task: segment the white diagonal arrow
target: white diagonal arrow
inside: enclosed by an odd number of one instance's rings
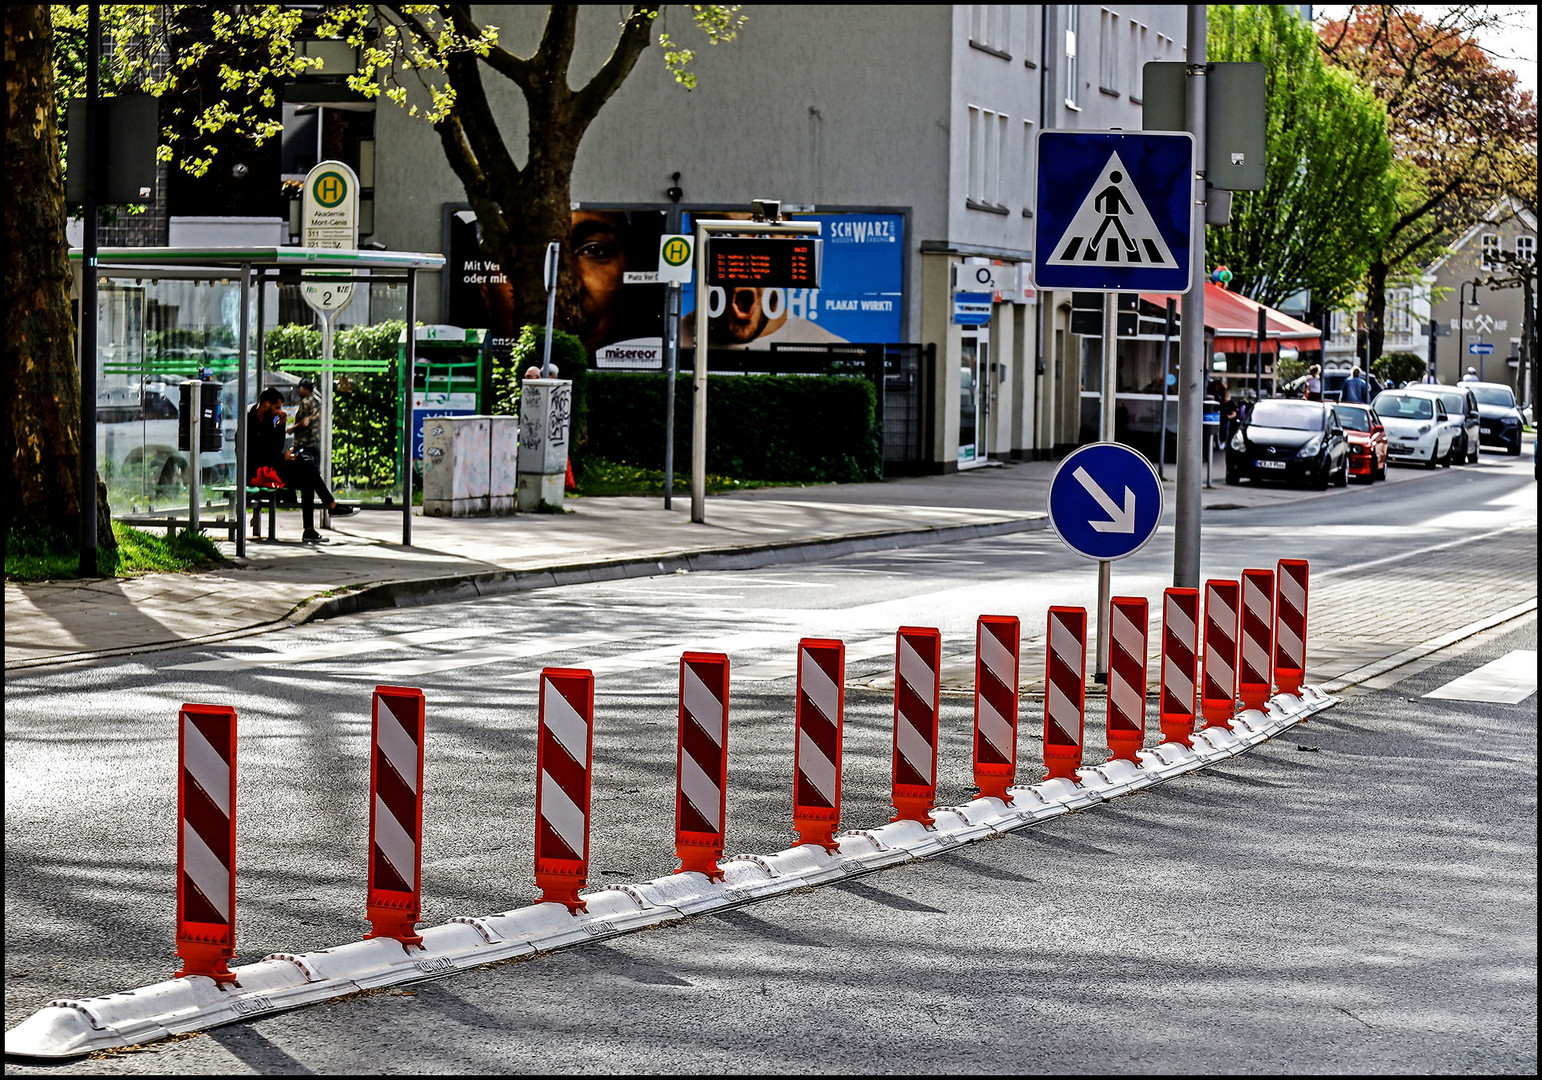
[[[1127,485],[1124,489],[1124,505],[1122,510],[1086,471],[1083,467],[1078,466],[1072,474],[1082,485],[1112,520],[1104,522],[1088,522],[1092,528],[1101,533],[1135,533],[1135,496]]]

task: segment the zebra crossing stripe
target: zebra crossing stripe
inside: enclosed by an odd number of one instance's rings
[[[1016,744],[1018,713],[1020,623],[1017,617],[981,615],[977,623],[977,651],[975,693],[974,780],[982,795],[1010,802],[1007,791],[1015,781]]]
[[[184,703],[178,715],[178,853],[176,931],[176,953],[183,965],[175,977],[202,975],[220,983],[235,983],[236,976],[228,970],[227,960],[235,955],[235,821],[236,712],[228,706]]]
[[[893,820],[914,820],[931,827],[930,813],[935,804],[938,719],[940,699],[941,634],[936,628],[901,627],[896,634],[896,679],[894,703],[894,738],[892,768],[892,800],[897,812]]]
[[[702,873],[712,880],[724,879],[716,861],[723,855],[726,807],[727,755],[726,741],[729,676],[729,659],[725,654],[687,652],[681,657],[676,824],[676,853],[681,861],[680,872],[692,871]]]
[[[1139,763],[1137,752],[1144,743],[1146,700],[1146,670],[1148,611],[1146,598],[1114,597],[1110,604],[1110,658],[1108,680],[1107,740],[1111,758]]]
[[[1190,746],[1194,729],[1199,649],[1198,638],[1199,593],[1197,589],[1173,587],[1164,590],[1162,653],[1160,672],[1159,715],[1163,740]]]
[[[1212,579],[1205,583],[1205,622],[1201,685],[1201,708],[1207,727],[1229,728],[1235,709],[1239,614],[1239,583],[1235,580]]]
[[[1274,620],[1275,573],[1266,569],[1248,569],[1243,571],[1241,583],[1240,650],[1238,673],[1238,696],[1244,708],[1262,710],[1272,693],[1273,679],[1272,659],[1273,647],[1272,631]]]
[[[839,824],[845,648],[840,640],[805,638],[799,642],[796,702],[796,738],[793,819],[800,843],[817,844],[832,852],[838,848],[833,835]]]
[[[1087,615],[1084,608],[1050,607],[1048,615],[1048,646],[1046,658],[1044,733],[1044,760],[1049,778],[1062,777],[1076,780],[1075,770],[1082,762],[1084,727],[1085,644]]]
[[[537,886],[543,891],[537,902],[561,903],[572,911],[587,911],[587,904],[577,895],[587,882],[594,706],[594,677],[590,670],[547,668],[541,672],[537,750],[537,819],[534,863]]]
[[[377,685],[372,696],[372,740],[369,859],[365,914],[372,926],[366,938],[389,937],[408,945],[420,945],[423,939],[415,931],[421,915],[421,863],[423,752],[425,729],[425,699],[419,688]]]
[[[1277,564],[1274,662],[1276,683],[1281,693],[1299,694],[1304,678],[1309,566],[1306,560],[1280,559]]]

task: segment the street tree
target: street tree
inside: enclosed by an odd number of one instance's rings
[[[1208,58],[1218,62],[1262,62],[1265,67],[1267,172],[1263,191],[1235,193],[1230,226],[1209,228],[1208,249],[1234,273],[1234,289],[1272,307],[1302,290],[1310,290],[1314,307],[1335,307],[1348,302],[1361,284],[1393,212],[1398,181],[1384,108],[1356,77],[1325,65],[1312,29],[1288,7],[1232,5],[1211,8],[1207,39]]]
[[[1366,275],[1368,358],[1373,361],[1383,351],[1388,284],[1415,273],[1507,195],[1536,187],[1536,102],[1532,92],[1519,90],[1515,74],[1496,65],[1476,40],[1479,33],[1499,24],[1505,16],[1491,7],[1465,5],[1419,11],[1400,5],[1355,5],[1344,19],[1328,19],[1318,32],[1322,50],[1329,63],[1364,79],[1387,108],[1387,131],[1402,169],[1396,208],[1380,234]]]

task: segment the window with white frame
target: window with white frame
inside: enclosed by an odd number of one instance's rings
[[[1142,89],[1141,81],[1144,63],[1150,58],[1147,54],[1147,27],[1132,20],[1129,25],[1129,62],[1126,68],[1125,77],[1128,83],[1125,91],[1133,98],[1140,98]]]
[[[1515,238],[1514,250],[1517,257],[1524,262],[1535,260],[1536,237],[1528,235],[1522,235]]]
[[[968,169],[966,196],[970,203],[992,208],[1001,206],[1003,201],[1003,181],[1008,124],[1009,120],[1007,116],[971,104],[968,108]]]
[[[1035,122],[1031,119],[1024,119],[1022,127],[1022,186],[1023,212],[1025,216],[1031,216],[1035,208],[1032,203],[1035,179]]]
[[[1065,65],[1066,77],[1064,102],[1071,109],[1079,109],[1078,98],[1078,48],[1077,37],[1079,29],[1079,5],[1070,5],[1067,9],[1067,24],[1065,34]]]
[[[1007,54],[1010,35],[1011,8],[1006,5],[970,5],[970,42],[985,49],[1002,54]]]
[[[1099,82],[1100,90],[1116,94],[1119,81],[1120,27],[1120,16],[1105,7],[1100,12],[1099,43],[1100,58]]]
[[[1043,28],[1043,10],[1041,6],[1029,5],[1024,7],[1025,41],[1025,67],[1038,68]]]
[[[1480,269],[1484,271],[1498,269],[1498,260],[1494,257],[1500,252],[1500,237],[1496,234],[1483,234],[1480,239]]]

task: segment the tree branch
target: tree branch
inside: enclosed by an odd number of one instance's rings
[[[585,86],[574,95],[574,120],[586,127],[631,72],[642,52],[648,46],[653,19],[658,10],[657,6],[635,4],[611,55]]]
[[[495,43],[490,49],[487,55],[480,58],[496,71],[515,83],[522,91],[528,91],[534,83],[534,65],[528,60],[518,57]],[[470,5],[452,4],[445,7],[446,17],[457,26],[462,36],[473,40],[482,38],[483,31],[472,17]]]

